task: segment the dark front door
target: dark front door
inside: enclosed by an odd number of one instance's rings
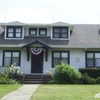
[[[31,67],[31,73],[43,73],[43,52],[42,52],[38,55],[36,55],[32,54]]]

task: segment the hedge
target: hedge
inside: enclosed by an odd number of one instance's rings
[[[80,68],[79,71],[82,75],[83,74],[87,73],[90,77],[95,78],[100,77],[100,68]]]

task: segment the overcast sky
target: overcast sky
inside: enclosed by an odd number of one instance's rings
[[[51,23],[61,21],[68,23],[75,24],[100,24],[100,0],[0,0],[0,22],[5,22],[18,21],[26,23]]]

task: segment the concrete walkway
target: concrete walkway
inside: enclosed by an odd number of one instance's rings
[[[38,88],[39,84],[32,84],[30,85],[24,85],[17,90],[9,93],[0,99],[1,100],[29,100],[30,98],[37,88]]]

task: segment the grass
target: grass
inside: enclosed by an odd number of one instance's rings
[[[23,85],[19,84],[11,84],[9,85],[0,85],[0,98],[7,94],[8,93],[13,91],[17,89]]]
[[[30,100],[100,100],[100,99],[95,99],[95,93],[96,94],[100,92],[100,85],[40,85],[36,91],[35,91]],[[92,99],[93,97],[94,99]]]

